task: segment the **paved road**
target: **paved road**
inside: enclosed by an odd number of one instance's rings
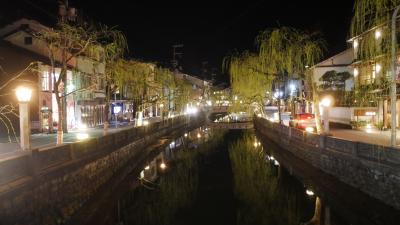
[[[333,129],[329,132],[335,137],[336,137],[349,140],[361,142],[372,144],[382,145],[386,146],[390,146],[391,132],[387,131],[371,130],[367,132],[365,131],[346,129]],[[398,145],[399,143],[400,145],[400,130],[397,130],[396,134],[397,134]]]

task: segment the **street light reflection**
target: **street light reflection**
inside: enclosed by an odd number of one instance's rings
[[[86,133],[78,133],[76,136],[78,140],[84,140],[89,138],[89,135]]]

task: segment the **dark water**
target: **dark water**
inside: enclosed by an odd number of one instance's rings
[[[310,172],[295,160],[291,162],[290,157],[278,156],[279,149],[273,143],[265,142],[261,143],[253,131],[225,130],[212,130],[205,128],[199,128],[171,141],[169,145],[163,149],[160,154],[145,162],[142,170],[134,175],[135,179],[127,182],[140,183],[134,188],[130,188],[118,196],[116,207],[108,209],[113,213],[113,218],[104,224],[137,224],[150,225],[155,224],[192,225],[217,224],[260,225],[267,224],[276,225],[323,224],[341,225],[354,224],[397,224],[398,212],[354,190],[342,200],[340,196],[350,190],[346,185],[339,184],[327,185],[341,195],[335,195],[335,192],[323,187],[325,184],[321,180],[327,181],[332,178],[313,174],[318,172]]]

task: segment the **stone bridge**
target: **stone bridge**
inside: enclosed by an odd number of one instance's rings
[[[227,113],[228,111],[228,106],[214,106],[211,108],[211,112],[209,113]]]
[[[252,129],[254,126],[252,121],[247,122],[227,123],[220,122],[216,123],[215,122],[211,122],[207,124],[210,128],[219,129]]]

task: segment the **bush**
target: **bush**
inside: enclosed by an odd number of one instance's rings
[[[363,120],[358,121],[352,120],[354,121],[350,121],[351,126],[357,128],[362,127],[367,125],[367,121]]]

